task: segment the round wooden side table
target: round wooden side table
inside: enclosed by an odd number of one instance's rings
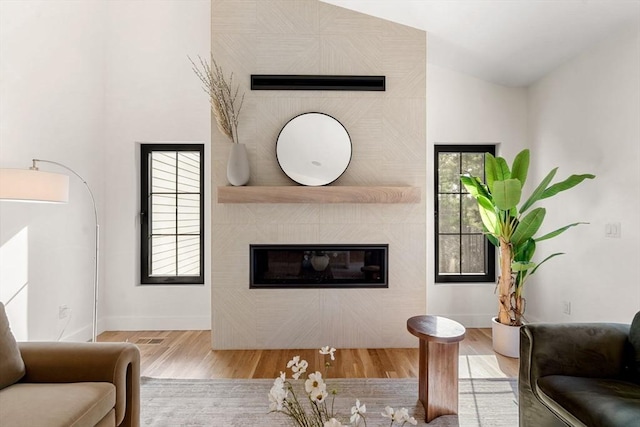
[[[408,319],[407,324],[408,331],[419,338],[419,399],[422,403],[425,410],[425,418],[427,423],[440,415],[458,414],[458,366],[459,342],[464,339],[466,330],[461,324],[445,317],[429,315],[420,315]]]

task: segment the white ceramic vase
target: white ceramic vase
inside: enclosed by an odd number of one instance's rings
[[[227,165],[227,178],[230,184],[234,186],[241,186],[245,185],[249,182],[250,174],[249,160],[245,144],[237,143],[233,143]]]
[[[492,338],[494,351],[508,357],[515,358],[519,358],[519,351],[520,327],[501,324],[495,317],[492,320]]]
[[[329,257],[327,254],[321,255],[313,254],[315,255],[312,255],[310,260],[313,268],[315,271],[321,272],[319,271],[324,271],[327,267],[329,263]]]

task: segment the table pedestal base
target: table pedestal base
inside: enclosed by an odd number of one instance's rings
[[[428,342],[420,339],[419,384],[419,398],[425,410],[427,423],[442,415],[458,414],[458,365],[459,343],[448,343]]]

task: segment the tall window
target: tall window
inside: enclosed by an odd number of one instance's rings
[[[484,178],[485,152],[495,154],[495,145],[435,145],[435,222],[436,239],[435,244],[435,258],[436,282],[495,282],[495,248],[484,236],[482,223],[475,200],[460,183],[460,176],[465,173]]]
[[[200,144],[142,144],[141,149],[141,280],[142,284],[204,284],[204,146]]]

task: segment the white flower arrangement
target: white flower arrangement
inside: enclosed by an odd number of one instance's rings
[[[328,391],[321,372],[317,371],[309,374],[304,383],[304,388],[310,409],[308,413],[296,395],[293,385],[286,377],[285,372],[281,372],[279,377],[275,379],[269,394],[270,412],[282,413],[288,417],[299,427],[346,427],[351,426],[356,427],[362,424],[366,427],[367,423],[365,415],[367,406],[357,399],[351,410],[350,424],[343,424],[334,412],[334,402],[337,390]],[[416,419],[410,415],[406,408],[395,410],[388,405],[380,415],[390,420],[389,427],[397,423],[401,426],[408,424],[417,425]],[[296,356],[286,364],[288,368],[292,370],[292,379],[297,380],[307,371],[308,365],[307,360],[301,360],[300,356]],[[331,361],[335,361],[336,348],[325,346],[320,349],[319,353],[329,357]],[[325,373],[331,365],[330,361],[325,361]],[[330,406],[326,405],[329,394],[333,397]]]

